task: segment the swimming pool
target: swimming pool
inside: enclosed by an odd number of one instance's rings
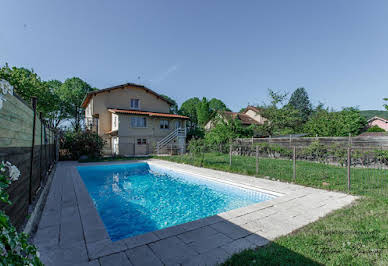
[[[89,166],[81,166],[77,168],[82,178],[112,241],[118,240],[188,222],[252,204],[272,199],[276,196],[215,181],[207,178],[176,171],[146,163],[134,163],[129,164]]]

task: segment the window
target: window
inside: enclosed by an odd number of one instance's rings
[[[175,126],[175,128],[181,128],[182,126],[181,121],[177,120],[179,121],[176,121]]]
[[[147,144],[147,140],[145,139],[139,139],[141,138],[137,139],[137,143],[138,145]]]
[[[160,120],[160,128],[163,129],[168,129],[169,127],[169,121],[167,120]]]
[[[130,102],[130,108],[133,109],[140,109],[139,104],[139,99],[131,99]]]
[[[146,118],[144,117],[131,117],[131,128],[146,128]]]

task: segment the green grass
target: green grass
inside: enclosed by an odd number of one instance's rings
[[[388,170],[351,168],[351,189],[350,193],[364,196],[351,206],[335,211],[324,218],[301,229],[291,234],[277,239],[264,247],[253,250],[247,250],[233,256],[224,265],[318,265],[322,264],[331,265],[388,265]],[[259,173],[258,177],[267,176],[273,179],[319,188],[347,192],[347,169],[343,167],[304,161],[296,161],[296,180],[293,182],[292,161],[276,159],[259,159]],[[232,166],[229,166],[229,155],[213,153],[204,155],[203,167],[248,175],[256,175],[255,157],[232,156]],[[199,158],[193,158],[187,154],[183,156],[157,157],[161,159],[198,166],[202,163]]]

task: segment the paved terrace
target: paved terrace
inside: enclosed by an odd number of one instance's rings
[[[343,207],[354,201],[355,197],[349,195],[263,179],[201,168],[157,160],[150,160],[149,162],[174,169],[200,174],[204,176],[255,188],[259,188],[284,195],[275,199],[226,212],[213,216],[138,236],[112,242],[76,168],[79,164],[75,162],[58,162],[57,168],[38,229],[33,241],[38,247],[43,262],[47,265],[177,265],[213,265],[224,261],[233,254],[243,250],[265,245],[270,241],[280,236],[285,235],[322,217],[332,211]],[[109,163],[90,163],[88,165],[105,164]]]

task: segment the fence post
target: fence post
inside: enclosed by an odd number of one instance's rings
[[[258,175],[259,166],[258,162],[259,164],[258,159],[258,148],[260,147],[256,146],[256,175]]]
[[[293,150],[293,179],[295,182],[296,178],[296,148],[294,145]]]
[[[43,177],[42,170],[42,155],[43,139],[43,127],[42,129],[43,125],[42,121],[43,119],[43,115],[41,111],[39,114],[39,117],[41,125],[40,143],[40,150],[39,148],[40,154],[40,169],[39,167],[40,175],[40,185],[42,182],[42,175]]]
[[[232,144],[230,144],[229,155],[229,164],[231,167],[232,163]]]
[[[172,144],[171,142],[170,149],[170,153],[172,157],[173,154],[173,149]]]
[[[351,147],[348,147],[347,162],[347,171],[348,191],[350,191],[351,185]]]
[[[35,135],[36,119],[36,115],[37,99],[34,95],[31,99],[32,103],[33,113],[33,124],[32,141],[31,154],[30,163],[30,167],[29,186],[29,204],[33,203],[32,202],[32,185],[33,167],[34,152],[35,140]]]

